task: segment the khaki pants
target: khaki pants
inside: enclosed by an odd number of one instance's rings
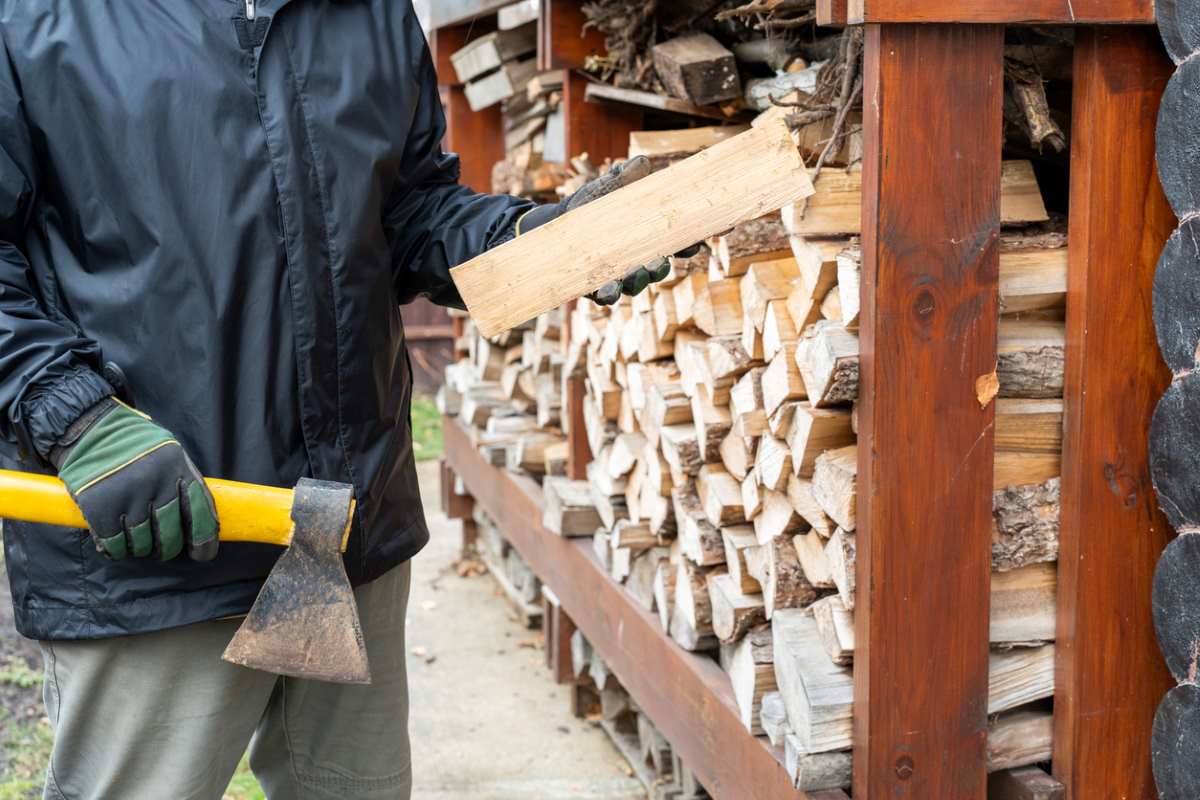
[[[44,795],[49,800],[219,800],[249,744],[250,765],[270,800],[408,800],[411,786],[404,632],[411,566],[406,563],[356,591],[373,678],[370,686],[348,686],[272,675],[228,664],[219,658],[241,620],[206,623],[162,632],[107,640],[42,643],[46,664],[45,703],[56,734]]]

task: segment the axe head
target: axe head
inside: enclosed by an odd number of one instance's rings
[[[355,598],[344,567],[341,553],[353,507],[353,487],[343,484],[303,479],[297,484],[291,516],[294,523],[293,541],[274,566],[247,617],[222,655],[230,663],[278,674],[343,683],[370,683],[370,672]]]

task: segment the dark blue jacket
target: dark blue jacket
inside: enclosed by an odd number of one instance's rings
[[[354,583],[366,582],[414,555],[428,540],[415,474],[409,418],[411,376],[398,306],[422,294],[447,305],[458,302],[447,269],[495,245],[530,205],[514,198],[478,195],[457,184],[458,159],[441,151],[444,122],[430,56],[409,0],[259,0],[255,21],[246,19],[244,0],[40,0],[0,0],[0,432],[0,466],[45,470],[39,457],[79,413],[113,390],[102,376],[105,362],[120,366],[135,404],[177,435],[205,475],[282,486],[306,476],[354,484],[359,509],[345,564]],[[82,531],[9,522],[3,532],[18,629],[28,636],[47,639],[95,638],[162,629],[246,612],[279,551],[269,546],[223,544],[215,562],[105,561]]]

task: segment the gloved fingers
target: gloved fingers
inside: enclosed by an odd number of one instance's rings
[[[183,551],[183,524],[180,498],[176,497],[166,504],[154,510],[151,519],[151,527],[155,544],[155,550],[160,561],[168,561],[174,559]]]
[[[703,243],[697,243],[676,253],[675,256],[679,258],[691,258],[698,254],[703,246]]]
[[[606,306],[615,304],[620,298],[622,294],[622,281],[613,281],[606,284],[594,292],[589,296],[592,301],[599,305]]]
[[[568,211],[582,206],[645,177],[652,172],[650,160],[644,156],[637,156],[613,167],[609,172],[587,183],[568,199],[566,206]]]
[[[663,257],[645,266],[649,273],[651,282],[656,283],[665,279],[669,274],[671,270],[671,264],[670,259]]]
[[[123,524],[121,529],[115,534],[107,537],[93,534],[93,539],[98,550],[108,558],[115,561],[124,560],[129,554],[129,546]]]
[[[190,481],[180,481],[180,493],[182,526],[188,545],[189,557],[195,561],[210,561],[216,557],[219,544],[219,526],[215,509],[215,503],[203,480],[197,475],[195,479]]]
[[[155,547],[152,529],[153,509],[152,505],[147,505],[147,516],[141,521],[131,525],[126,521],[128,532],[127,537],[130,543],[130,555],[136,558],[141,558],[151,555],[154,551]]]

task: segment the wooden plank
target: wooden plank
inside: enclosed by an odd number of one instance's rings
[[[865,36],[863,252],[859,433],[854,792],[855,799],[898,797],[982,800],[986,797],[986,715],[994,404],[980,407],[975,382],[996,367],[1003,32],[999,26],[869,25]],[[930,582],[927,564],[954,564],[954,568]],[[943,116],[946,107],[957,109],[953,124]]]
[[[1075,53],[1064,441],[1060,548],[1058,692],[1055,704],[1054,773],[1072,797],[1156,797],[1150,762],[1150,736],[1155,707],[1172,683],[1157,648],[1151,620],[1151,586],[1156,560],[1172,533],[1157,507],[1148,472],[1147,432],[1153,410],[1170,378],[1157,349],[1151,311],[1151,289],[1156,260],[1175,222],[1154,174],[1154,132],[1160,97],[1172,69],[1154,30],[1080,30]]]
[[[812,186],[785,123],[777,116],[746,133],[730,139],[589,204],[453,269],[451,275],[483,336],[493,336],[624,275],[632,267],[676,251],[812,193]]]
[[[817,0],[816,6],[817,24],[821,26],[845,26],[848,21],[848,0]]]
[[[426,30],[434,30],[487,16],[493,14],[503,7],[511,4],[516,0],[414,0],[414,6],[419,16],[425,23]]]
[[[1045,23],[1069,25],[1080,24],[1152,24],[1155,20],[1154,0],[847,0],[847,21],[851,24],[874,23],[974,23],[1019,24]]]
[[[701,106],[690,102],[651,92],[619,88],[605,83],[591,83],[587,85],[586,100],[596,103],[603,102],[632,105],[640,108],[689,116],[723,121],[729,118],[718,108]]]
[[[757,800],[804,800],[792,786],[780,754],[744,729],[729,680],[713,659],[688,653],[666,637],[657,618],[644,610],[624,589],[610,580],[592,552],[590,542],[560,538],[541,527],[540,491],[532,480],[486,464],[471,444],[468,432],[457,419],[446,418],[444,430],[447,461],[538,576],[552,590],[584,636],[596,648],[627,691],[714,797],[753,797]]]

